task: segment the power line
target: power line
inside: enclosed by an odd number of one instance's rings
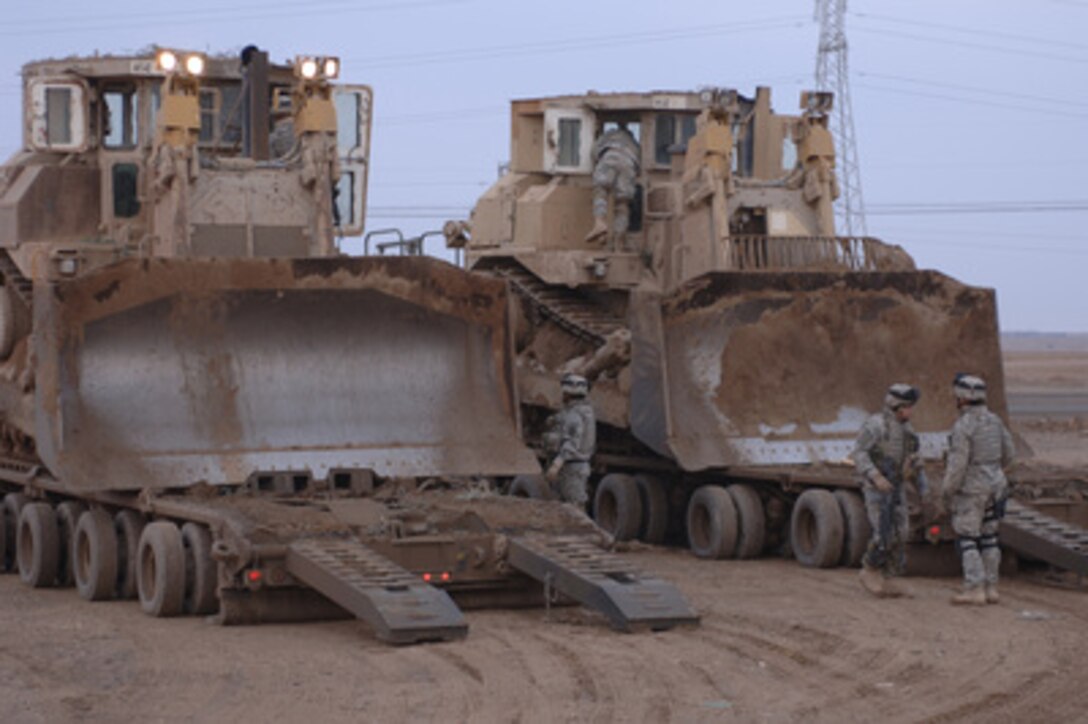
[[[1013,49],[1006,46],[1000,46],[969,42],[961,40],[943,39],[913,34],[886,30],[861,28],[858,32],[882,36],[902,38],[937,44],[952,45],[959,49],[966,48],[972,48],[998,52],[1004,54],[1021,55],[1084,64],[1088,64],[1088,58],[1083,58],[1019,49]]]
[[[653,43],[761,31],[803,27],[804,21],[796,16],[788,16],[738,23],[691,26],[678,28],[601,36],[591,36],[535,43],[458,49],[432,52],[368,58],[344,58],[355,67],[370,69],[452,62],[483,60],[513,56],[558,53],[646,43]]]
[[[1080,212],[1088,211],[1088,200],[1055,200],[1046,201],[1005,202],[999,201],[965,202],[916,202],[878,204],[871,206],[870,213],[876,215],[897,215],[902,216],[948,214],[990,214]]]
[[[902,76],[861,71],[857,74],[862,77],[868,77],[895,81],[905,83],[963,91],[1043,102],[1061,105],[1075,106],[1084,108],[1088,108],[1088,102],[1081,102],[1020,93],[982,88],[975,86],[948,83]]]
[[[998,31],[990,31],[973,28],[888,16],[870,13],[849,13],[862,20],[874,20],[903,25],[937,29],[977,36],[998,38],[1020,42],[1040,44],[1049,47],[1059,46],[1077,50],[1083,50],[1088,51],[1088,45],[1068,42],[1034,36],[1028,36]]]
[[[110,16],[89,16],[79,19],[68,17],[51,20],[30,20],[21,22],[46,26],[37,29],[30,27],[0,31],[0,36],[27,36],[50,35],[108,29],[152,29],[151,20],[156,28],[165,22],[171,25],[193,25],[215,22],[308,17],[319,11],[333,11],[352,14],[392,10],[412,10],[421,8],[465,4],[474,0],[400,0],[362,6],[350,0],[316,0],[311,3],[290,2],[271,5],[265,4],[219,8],[180,10],[163,13],[132,13]],[[6,28],[16,25],[21,21],[5,21]],[[64,22],[73,22],[66,26]]]
[[[976,105],[1029,112],[1035,114],[1058,116],[1080,119],[1088,118],[1088,113],[1079,113],[1067,112],[1055,109],[1047,109],[979,99],[971,99],[943,94],[889,87],[859,82],[858,87],[881,92],[889,92],[904,95],[945,100],[963,104]]]

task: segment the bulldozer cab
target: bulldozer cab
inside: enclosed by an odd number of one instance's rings
[[[786,115],[772,110],[769,89],[759,87],[751,98],[726,89],[679,92],[593,94],[513,101],[511,112],[512,141],[509,171],[478,202],[470,218],[471,235],[449,239],[452,246],[465,247],[470,267],[496,257],[516,256],[518,262],[549,283],[630,288],[647,283],[666,291],[706,272],[766,266],[768,255],[795,255],[797,245],[806,244],[805,253],[839,261],[841,242],[808,242],[835,236],[831,205],[837,193],[833,150],[826,124],[830,101],[826,94],[804,94],[802,114]],[[631,201],[617,200],[607,173],[594,181],[594,171],[601,159],[594,143],[611,129],[626,128],[638,147],[638,167]],[[586,238],[595,227],[594,196],[603,194],[608,203],[605,221],[612,230],[604,240]],[[613,230],[617,203],[627,204],[625,229]],[[867,246],[861,240],[847,243],[847,248]]]
[[[249,47],[239,58],[157,48],[142,56],[85,58],[34,62],[24,67],[24,149],[9,161],[0,184],[0,244],[13,248],[35,241],[66,246],[90,268],[124,255],[252,257],[269,256],[312,257],[336,253],[336,237],[361,234],[364,227],[372,95],[368,86],[335,85],[340,63],[336,58],[297,58],[293,64],[272,64],[264,52]],[[43,197],[58,207],[55,215],[35,213]]]

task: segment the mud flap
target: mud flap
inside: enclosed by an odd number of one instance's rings
[[[549,587],[606,616],[614,629],[625,631],[642,629],[663,630],[676,626],[697,624],[700,619],[677,589],[663,580],[643,574],[614,555],[581,538],[563,537],[518,537],[509,539],[508,562],[511,567],[545,584],[546,595]]]
[[[849,453],[864,417],[880,409],[886,388],[893,382],[909,382],[922,388],[922,400],[912,418],[927,458],[938,458],[956,414],[951,385],[955,372],[968,371],[990,380],[990,407],[1003,416],[1006,410],[994,291],[966,286],[936,271],[914,272],[784,272],[714,273],[699,277],[659,302],[653,295],[633,297],[629,316],[632,332],[632,425],[640,440],[691,471],[742,465],[787,465],[842,461]]]
[[[252,472],[287,471],[323,480],[333,471],[364,469],[383,476],[504,475],[538,471],[535,458],[520,441],[508,335],[509,307],[504,283],[428,258],[346,259],[158,259],[122,262],[78,279],[36,288],[34,303],[38,450],[51,471],[72,488],[85,491],[243,482]]]

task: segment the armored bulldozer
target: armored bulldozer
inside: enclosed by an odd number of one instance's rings
[[[528,443],[543,451],[544,420],[560,403],[554,378],[565,371],[588,375],[599,424],[593,480],[594,516],[615,537],[686,541],[698,556],[746,558],[779,547],[812,566],[858,565],[870,533],[848,457],[866,414],[878,411],[889,383],[909,380],[923,391],[914,419],[925,460],[938,460],[956,413],[950,383],[957,371],[972,371],[990,381],[990,405],[1003,416],[1006,412],[994,293],[915,266],[905,250],[869,237],[836,236],[832,204],[838,192],[828,93],[805,93],[795,116],[773,112],[768,88],[758,88],[752,98],[730,90],[572,95],[513,101],[509,170],[477,201],[469,221],[447,223],[447,244],[462,251],[468,267],[507,279],[520,302],[515,327],[518,387]],[[623,193],[605,152],[615,134],[626,134],[634,151],[626,163],[633,191]]]
[[[336,84],[341,64],[333,57],[304,57],[279,65],[252,46],[233,58],[154,47],[145,54],[48,60],[24,66],[24,145],[0,170],[0,485],[5,493],[0,521],[0,565],[34,586],[74,584],[85,599],[136,598],[150,615],[213,614],[223,623],[356,615],[393,643],[463,637],[467,627],[455,600],[474,605],[566,597],[599,609],[617,628],[664,628],[698,619],[672,586],[639,572],[599,546],[600,534],[584,517],[560,506],[533,508],[489,494],[493,481],[536,469],[536,459],[519,438],[520,416],[510,351],[510,307],[505,283],[427,258],[349,258],[338,253],[338,239],[364,230],[372,95],[369,87]]]

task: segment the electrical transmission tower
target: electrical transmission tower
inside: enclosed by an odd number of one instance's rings
[[[850,236],[863,236],[867,234],[858,155],[850,96],[845,21],[847,0],[815,0],[815,17],[820,26],[815,79],[817,90],[834,92],[834,107],[831,118],[831,129],[837,149],[837,176],[840,188],[840,195],[835,210],[838,232]]]

